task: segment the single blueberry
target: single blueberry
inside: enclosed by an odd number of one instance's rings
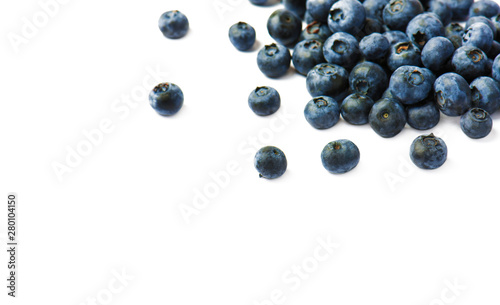
[[[493,41],[494,36],[489,26],[483,23],[475,23],[470,26],[465,32],[462,38],[463,42],[463,45],[468,45],[473,46],[479,48],[485,52],[488,52],[491,48]]]
[[[486,110],[490,115],[497,111],[500,107],[500,91],[499,84],[493,79],[489,77],[484,76],[476,79],[470,84],[471,93],[472,101],[472,107],[479,108]]]
[[[369,121],[370,125],[375,132],[382,137],[387,138],[393,137],[400,133],[404,128],[406,124],[406,113],[404,108],[401,103],[394,99],[383,98],[375,103],[372,108],[369,115]]]
[[[360,159],[360,152],[358,148],[352,141],[345,139],[340,139],[340,140],[329,142],[324,148],[321,154],[322,163],[325,169],[331,173],[338,174],[342,174],[350,171],[355,168],[358,164]]]
[[[422,50],[421,56],[421,60],[424,66],[432,71],[437,72],[441,71],[445,68],[452,57],[455,50],[453,43],[447,38],[443,37],[434,37],[428,41]]]
[[[306,80],[307,89],[312,97],[321,96],[328,96],[335,98],[347,90],[349,86],[349,74],[345,68],[337,65],[327,63],[319,64],[309,71]]]
[[[487,72],[487,61],[488,59],[485,53],[480,49],[476,47],[468,45],[464,45],[456,50],[453,55],[451,63],[452,65],[453,71],[462,76],[468,81],[471,81],[476,78],[485,75]]]
[[[401,66],[391,76],[389,84],[389,88],[393,95],[405,105],[409,105],[417,103],[425,99],[431,91],[436,78],[432,72],[428,69],[415,66]]]
[[[444,27],[437,15],[433,13],[427,12],[428,13],[423,13],[416,16],[410,21],[406,29],[406,33],[414,45],[421,49],[422,49],[429,40],[434,37],[443,36],[445,35]]]
[[[423,135],[416,138],[412,143],[410,149],[410,157],[413,163],[418,167],[422,169],[435,169],[441,167],[445,162],[447,158],[447,147],[444,141],[440,138],[435,136],[431,133],[430,135]]]
[[[328,21],[328,25],[330,29],[333,33],[340,32],[345,32],[354,35],[361,31],[363,29],[366,18],[366,14],[365,10],[363,6],[359,1],[355,0],[340,0],[332,5],[329,12]]]
[[[358,94],[354,93],[346,97],[343,101],[340,108],[343,119],[347,122],[354,125],[360,125],[367,124],[370,111],[374,104],[374,101],[368,96]]]
[[[244,51],[248,50],[252,48],[256,40],[256,33],[254,28],[248,24],[244,22],[239,22],[230,27],[229,32],[229,38],[234,47],[240,51]]]
[[[383,11],[383,21],[390,29],[404,31],[411,19],[420,14],[424,12],[422,4],[417,0],[391,0],[386,5]]]
[[[292,59],[293,64],[295,68],[299,73],[303,75],[307,75],[312,68],[318,64],[326,62],[323,55],[323,45],[321,41],[315,40],[303,40],[296,45],[293,52]]]
[[[493,33],[493,36],[496,37],[497,29],[494,21],[484,16],[475,16],[469,18],[466,23],[465,26],[466,29],[470,27],[472,25],[476,23],[483,23],[489,26]]]
[[[267,23],[267,27],[269,34],[274,40],[280,44],[287,46],[291,46],[296,43],[299,38],[302,31],[302,22],[300,18],[290,11],[285,9],[278,9],[271,14],[269,18]]]
[[[339,120],[340,116],[340,112],[338,104],[333,98],[326,96],[320,96],[314,98],[306,104],[304,111],[305,118],[310,125],[317,129],[327,129],[333,127]]]
[[[167,83],[160,83],[150,92],[149,97],[150,104],[157,113],[161,115],[168,116],[176,114],[181,108],[184,100],[184,96],[182,91],[176,84],[165,82]]]
[[[280,108],[281,102],[280,96],[276,89],[266,86],[261,86],[252,91],[249,96],[248,101],[249,106],[254,113],[260,116],[265,116],[270,115],[276,112]]]
[[[476,139],[483,138],[487,136],[491,132],[493,123],[490,114],[486,111],[480,108],[471,108],[461,117],[460,122],[461,128],[466,135],[471,138]]]
[[[291,58],[290,52],[285,46],[273,43],[269,45],[264,46],[259,52],[257,58],[257,62],[258,66],[262,73],[268,77],[273,78],[277,78],[284,75],[288,70],[290,66]]]
[[[408,106],[407,111],[407,121],[408,125],[415,129],[420,130],[425,130],[430,129],[434,127],[439,123],[440,119],[440,112],[438,108],[433,100],[424,100],[423,102],[416,104]]]
[[[390,49],[391,45],[385,36],[379,33],[374,33],[364,37],[359,44],[360,50],[365,59],[371,61],[375,61],[385,59]]]
[[[158,25],[160,29],[164,36],[168,38],[175,39],[185,36],[188,31],[189,27],[189,23],[187,18],[184,14],[177,10],[169,11],[162,14],[158,21]]]
[[[287,168],[287,160],[285,155],[282,150],[276,147],[272,146],[267,146],[260,149],[256,154],[254,160],[254,165],[259,173],[259,177],[263,177],[269,179],[273,179],[281,177],[285,172]]]
[[[355,37],[347,33],[341,32],[337,32],[330,36],[325,42],[323,49],[323,53],[325,58],[327,62],[339,65],[344,67],[348,69],[352,68],[357,62],[360,55],[359,44]]]
[[[349,83],[351,91],[362,95],[366,95],[375,100],[379,99],[384,91],[387,87],[388,83],[388,78],[383,68],[379,65],[371,62],[366,61],[360,63],[353,68],[349,76]]]
[[[454,73],[445,73],[436,79],[434,86],[435,101],[442,113],[448,116],[460,116],[466,112],[472,105],[471,96],[471,91],[467,82],[461,75]]]
[[[421,66],[421,52],[419,48],[415,47],[413,43],[409,42],[403,42],[396,44],[392,45],[387,61],[387,65],[390,70],[393,71],[402,66],[408,65],[415,66]]]

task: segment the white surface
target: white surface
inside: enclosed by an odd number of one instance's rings
[[[255,63],[257,51],[242,53],[232,47],[227,37],[228,27],[241,19],[255,26],[260,47],[271,41],[265,27],[267,17],[276,7],[258,8],[245,1],[69,1],[16,53],[6,36],[11,32],[20,33],[24,16],[30,20],[41,10],[37,0],[0,3],[1,47],[0,133],[2,141],[0,195],[5,199],[7,192],[18,191],[20,206],[19,298],[13,303],[2,289],[1,304],[91,304],[85,299],[105,295],[114,272],[124,269],[135,278],[112,297],[112,304],[255,304],[282,290],[287,305],[312,304],[438,304],[447,281],[457,280],[467,287],[457,296],[445,294],[453,304],[494,304],[500,302],[500,233],[498,183],[500,141],[498,125],[487,139],[476,141],[467,138],[460,129],[457,118],[445,118],[433,131],[445,140],[449,149],[449,159],[439,171],[420,171],[409,162],[409,145],[420,132],[407,128],[394,139],[381,139],[368,126],[354,127],[343,121],[325,132],[312,129],[303,117],[303,107],[309,99],[304,77],[292,73],[279,80],[269,80],[260,73]],[[149,67],[158,68],[166,74],[163,79],[178,84],[185,93],[185,105],[177,116],[166,118],[156,115],[143,96],[132,109],[121,102],[121,96],[152,89],[141,85]],[[361,160],[356,170],[344,175],[330,175],[321,165],[320,152],[329,141],[348,137],[360,147]],[[82,162],[59,181],[51,165],[65,162],[67,146],[74,149],[85,140],[82,131],[96,129],[104,119],[114,127]],[[285,176],[274,181],[261,180],[253,167],[253,154],[263,145],[275,145],[285,151],[289,166]],[[191,204],[196,193],[213,183],[210,172],[219,172],[236,165],[239,171],[188,224],[178,208]],[[319,238],[330,238],[340,246],[297,286],[283,281],[282,275],[304,260],[310,263]],[[247,95],[258,85],[271,85],[281,93],[282,107],[273,117],[256,117],[247,106]],[[169,9],[179,9],[188,16],[192,28],[182,40],[166,40],[157,29],[157,17]],[[6,277],[6,253],[2,249],[0,259],[1,279]],[[5,212],[1,212],[0,235],[5,236]],[[386,177],[400,178],[392,188]],[[215,8],[216,3],[228,10],[219,14]],[[249,144],[256,137],[257,146]]]

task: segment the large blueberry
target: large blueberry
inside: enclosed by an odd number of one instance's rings
[[[472,4],[469,10],[469,15],[470,17],[477,16],[484,16],[490,18],[498,14],[500,9],[499,5],[495,1],[489,0],[479,0]]]
[[[320,96],[314,98],[306,104],[304,111],[304,115],[308,123],[312,126],[317,129],[327,129],[333,127],[339,121],[340,115],[340,110],[337,102],[333,98],[326,96]]]
[[[390,79],[389,88],[392,94],[405,105],[409,105],[417,103],[423,100],[427,97],[433,86],[435,79],[436,79],[433,73],[428,69],[415,66],[401,66],[392,75]]]
[[[429,11],[436,14],[441,21],[444,26],[448,24],[452,21],[453,13],[450,8],[446,0],[431,0],[429,4]]]
[[[446,0],[446,1],[450,8],[453,13],[453,20],[457,20],[459,21],[464,20],[468,17],[469,11],[470,8],[474,1],[475,0]]]
[[[382,137],[387,138],[393,137],[400,133],[404,128],[406,124],[406,113],[404,108],[401,103],[394,99],[384,98],[375,103],[372,108],[369,115],[369,121],[370,125],[375,132]]]
[[[352,141],[344,139],[340,139],[342,140],[333,141],[327,144],[322,151],[321,156],[322,163],[325,169],[331,173],[340,174],[348,172],[355,168],[358,164],[360,159],[360,152],[358,148]]]
[[[444,141],[440,138],[432,134],[428,135],[423,135],[416,138],[412,143],[410,149],[410,157],[413,163],[418,167],[422,169],[435,169],[441,167],[445,162],[447,158],[447,147]]]
[[[463,36],[463,45],[468,45],[473,46],[479,48],[485,52],[489,51],[492,45],[494,36],[489,26],[483,23],[475,23],[470,26],[465,32]]]
[[[286,9],[291,11],[295,14],[301,18],[304,16],[306,9],[306,0],[283,0],[283,3]]]
[[[391,45],[385,36],[379,33],[373,33],[364,37],[360,42],[359,46],[361,52],[365,59],[371,61],[375,61],[385,59],[390,49]]]
[[[307,25],[306,27],[302,32],[299,40],[301,41],[303,40],[307,40],[311,39],[320,41],[323,43],[329,38],[332,34],[327,24],[316,21],[313,21],[313,22]]]
[[[263,177],[269,179],[273,179],[281,177],[285,172],[287,168],[287,160],[285,155],[282,150],[276,147],[272,146],[267,146],[260,149],[256,154],[254,160],[254,165],[259,173],[259,177]]]
[[[172,83],[160,83],[150,92],[149,97],[150,104],[157,113],[161,115],[168,116],[176,114],[181,108],[184,100],[184,96],[182,90],[176,85]]]
[[[259,52],[257,58],[257,62],[258,66],[262,73],[271,78],[276,78],[284,75],[288,70],[290,66],[291,58],[290,52],[285,46],[273,43],[269,45],[264,46]]]
[[[460,116],[466,112],[472,105],[471,96],[471,91],[467,82],[463,77],[455,73],[445,73],[436,79],[434,86],[435,101],[443,114],[450,116]]]
[[[339,0],[307,0],[306,5],[307,11],[311,16],[314,20],[326,23],[327,21],[330,9],[334,3],[338,1]]]

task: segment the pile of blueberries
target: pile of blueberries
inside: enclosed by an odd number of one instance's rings
[[[378,135],[385,138],[394,137],[402,131],[406,124],[418,130],[427,130],[437,126],[442,115],[460,117],[461,128],[466,135],[475,139],[486,137],[492,130],[491,114],[500,109],[500,6],[492,0],[344,0],[283,0],[284,8],[274,11],[268,19],[267,30],[275,42],[264,46],[257,54],[257,65],[261,72],[269,78],[279,78],[288,72],[292,63],[297,73],[306,75],[306,87],[312,98],[305,106],[304,115],[310,125],[318,129],[326,129],[335,126],[341,117],[352,125],[369,124]],[[417,137],[410,146],[410,157],[415,165],[424,169],[438,169],[447,159],[447,147],[442,139],[431,134]],[[321,155],[323,165],[331,173],[344,173],[354,168],[360,160],[359,149],[350,140],[337,140],[326,145]],[[286,171],[287,163],[284,153],[276,147],[269,146],[258,150],[255,159],[255,167],[263,178],[278,178]],[[182,105],[182,91],[173,84],[159,84],[150,95],[151,106],[161,114],[168,115],[176,113]],[[248,103],[254,113],[262,116],[274,114],[280,108],[280,95],[273,87],[261,86],[251,92]],[[251,49],[256,41],[256,29],[244,22],[239,22],[229,28],[229,39],[236,49],[243,51]],[[167,38],[180,38],[187,32],[188,24],[186,17],[178,11],[164,13],[160,19],[160,28]],[[268,5],[271,0],[249,0],[256,5]]]

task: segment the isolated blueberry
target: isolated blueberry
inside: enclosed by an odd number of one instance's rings
[[[436,14],[439,18],[444,26],[445,26],[451,22],[452,20],[453,13],[450,8],[446,0],[431,0],[429,4],[429,8],[428,11]]]
[[[360,159],[360,152],[358,148],[352,141],[344,139],[340,139],[329,143],[325,146],[321,154],[322,163],[325,169],[331,173],[340,174],[348,172],[355,168],[358,164]]]
[[[297,42],[300,36],[302,29],[302,22],[300,18],[290,11],[285,9],[278,9],[271,14],[268,20],[267,24],[267,28],[270,36],[280,44],[287,46],[290,46]]]
[[[406,34],[407,33],[405,33],[401,31],[387,31],[383,33],[383,34],[389,42],[392,45],[404,42],[410,42],[410,40]]]
[[[252,4],[257,5],[266,5],[268,2],[268,0],[249,0]]]
[[[345,68],[337,65],[327,63],[319,64],[309,71],[306,80],[307,89],[312,97],[321,96],[329,96],[334,98],[340,95],[349,88],[349,74]]]
[[[280,107],[281,102],[279,93],[274,88],[266,86],[258,87],[251,92],[249,96],[248,101],[249,106],[254,113],[261,116],[265,116],[270,115],[276,112]]]
[[[292,57],[292,61],[295,68],[299,73],[303,75],[307,75],[312,68],[318,64],[325,62],[323,54],[323,45],[321,41],[315,40],[304,40],[298,43],[297,43],[294,49]]]
[[[333,33],[340,32],[344,32],[349,33],[354,35],[362,30],[365,22],[366,17],[366,13],[364,7],[359,1],[355,0],[340,0],[334,3],[330,9],[328,19],[328,25],[330,29]]]
[[[256,41],[256,33],[253,27],[244,22],[239,22],[230,27],[229,32],[229,38],[231,42],[235,48],[241,51],[245,51],[251,49]]]
[[[440,138],[435,136],[431,133],[430,135],[423,135],[416,138],[412,143],[410,149],[410,157],[413,163],[418,167],[422,169],[435,169],[441,167],[445,162],[447,158],[447,147],[444,141]]]
[[[441,21],[436,14],[427,12],[428,13],[423,13],[416,16],[410,21],[406,29],[406,33],[414,45],[422,49],[429,40],[434,37],[441,36],[445,36],[444,27]]]
[[[449,61],[452,57],[455,50],[453,44],[448,38],[442,37],[434,37],[428,41],[422,50],[421,56],[421,60],[424,66],[432,71],[436,72],[441,71],[446,67]]]
[[[472,107],[480,108],[486,110],[490,115],[497,111],[500,107],[500,91],[499,84],[493,79],[489,77],[484,76],[476,79],[470,84],[471,93],[472,101]]]
[[[465,32],[465,29],[458,23],[449,23],[445,28],[445,35],[453,44],[455,48],[456,49],[462,46],[462,38]]]
[[[448,116],[460,116],[466,112],[472,105],[471,96],[471,91],[467,82],[461,75],[454,73],[445,73],[436,79],[434,86],[435,101],[442,113]]]
[[[291,58],[290,52],[285,46],[273,43],[269,45],[264,46],[259,52],[257,58],[257,62],[258,66],[262,73],[271,78],[276,78],[284,75],[288,70],[290,66]]]
[[[402,66],[408,65],[415,66],[421,66],[421,53],[420,49],[416,47],[410,42],[403,42],[391,46],[391,49],[387,61],[387,65],[390,70],[393,71]]]
[[[406,123],[406,113],[404,108],[401,103],[394,99],[383,98],[375,103],[372,108],[369,115],[369,121],[370,125],[375,132],[382,137],[387,138],[393,137],[400,133],[403,130]]]
[[[452,65],[453,71],[462,76],[468,81],[471,81],[476,78],[485,75],[487,72],[487,57],[485,53],[480,49],[476,47],[468,45],[464,45],[455,51],[451,61]]]
[[[440,112],[438,108],[433,100],[424,100],[423,102],[416,104],[408,106],[407,111],[407,121],[408,125],[415,129],[420,130],[426,130],[435,127],[439,123],[440,119]]]
[[[324,56],[327,62],[339,65],[344,67],[348,69],[352,68],[357,62],[360,55],[359,44],[355,37],[347,33],[341,32],[337,32],[332,35],[325,41],[323,49]]]
[[[339,121],[340,115],[340,110],[337,102],[333,98],[326,96],[320,96],[314,98],[306,104],[304,111],[305,118],[310,125],[317,129],[327,129],[333,127]]]
[[[184,14],[176,10],[168,11],[162,14],[159,20],[158,25],[161,31],[165,37],[170,38],[174,38],[172,39],[179,38],[185,36],[189,28],[189,23],[187,18]]]
[[[489,26],[483,23],[475,23],[470,26],[465,32],[463,36],[463,45],[468,45],[473,46],[479,48],[485,52],[489,51],[493,42],[494,35]]]
[[[469,11],[470,8],[474,1],[475,0],[446,0],[446,1],[450,8],[453,13],[453,20],[461,21],[466,19],[468,17]]]
[[[299,41],[311,39],[321,41],[323,44],[326,39],[332,35],[332,34],[327,24],[316,21],[311,22],[313,23],[308,24],[304,30],[302,32]]]
[[[292,12],[296,15],[301,18],[304,16],[306,9],[306,0],[283,0],[283,3],[286,9]]]
[[[375,102],[368,96],[358,94],[354,93],[346,97],[343,101],[340,108],[341,110],[341,114],[345,121],[351,124],[356,125],[362,125],[368,123],[368,117],[371,109]]]
[[[472,108],[468,111],[461,117],[460,122],[461,128],[466,135],[471,138],[476,139],[483,138],[487,136],[491,132],[493,123],[489,113],[481,108]]]
[[[371,61],[375,61],[385,59],[390,49],[391,45],[385,36],[379,33],[373,33],[367,36],[366,36],[361,40],[359,44],[360,50],[365,59]]]
[[[176,84],[165,82],[167,83],[160,83],[150,92],[149,97],[150,104],[157,113],[161,115],[168,116],[176,114],[181,108],[184,100],[184,96],[182,91]]]
[[[285,172],[287,168],[287,160],[285,155],[282,150],[276,147],[272,146],[267,146],[260,149],[256,154],[254,160],[254,165],[259,173],[259,177],[263,177],[269,179],[273,179],[281,177]]]
[[[327,21],[330,9],[334,3],[338,1],[339,0],[307,0],[306,4],[307,12],[311,15],[314,20],[326,23]]]
[[[477,16],[484,16],[490,18],[498,14],[500,9],[499,5],[495,2],[491,0],[479,0],[472,4],[469,11],[469,15],[470,17]]]
[[[415,66],[401,66],[393,73],[390,79],[389,88],[392,94],[405,105],[409,105],[417,103],[425,99],[433,87],[435,79],[436,79],[433,73],[428,69]]]
[[[424,11],[422,4],[417,0],[390,0],[383,10],[383,21],[390,29],[404,31],[411,19],[412,19],[419,14],[423,13]]]
[[[366,95],[375,100],[379,99],[384,91],[387,87],[388,83],[388,79],[387,75],[384,70],[380,65],[367,61],[360,63],[353,68],[349,76],[349,83],[351,91],[362,95]]]

